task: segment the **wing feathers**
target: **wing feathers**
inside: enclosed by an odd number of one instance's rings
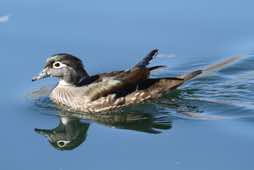
[[[158,49],[154,49],[150,51],[141,61],[136,64],[133,68],[138,67],[139,68],[143,68],[147,66],[148,64],[149,66],[150,61],[157,55],[159,50]]]

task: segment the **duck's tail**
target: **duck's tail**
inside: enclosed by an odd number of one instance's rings
[[[217,63],[206,66],[203,70],[202,68],[204,74],[210,73],[216,71],[217,71],[237,61],[241,59],[241,57],[242,56],[239,55],[235,56],[229,57]]]
[[[153,88],[156,87],[157,88],[163,92],[172,90],[178,87],[187,81],[195,78],[199,76],[204,76],[215,71],[217,71],[237,61],[242,57],[238,56],[234,56],[225,59],[217,63],[209,65],[206,67],[205,68],[193,71],[179,76],[170,78],[171,77],[169,77],[154,79],[150,79],[150,81],[152,80]]]
[[[241,56],[233,56],[228,58],[227,58],[217,63],[209,65],[202,69],[194,71],[191,72],[177,77],[178,78],[180,78],[184,80],[185,81],[191,80],[192,79],[200,75],[201,76],[207,75],[208,74],[219,70],[226,67],[227,66],[241,59]]]
[[[199,75],[204,71],[201,70],[195,70],[197,71],[193,71],[189,73],[176,77],[182,79],[184,80],[182,81],[186,81],[190,80]]]

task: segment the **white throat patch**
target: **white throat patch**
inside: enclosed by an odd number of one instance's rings
[[[69,83],[64,80],[60,80],[58,84],[58,85],[63,86],[70,86],[73,85]]]

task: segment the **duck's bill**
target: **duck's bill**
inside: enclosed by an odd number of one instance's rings
[[[40,129],[36,128],[35,129],[34,128],[35,132],[43,136],[47,137],[52,133],[51,130],[44,129]]]
[[[46,70],[44,70],[36,76],[32,78],[32,81],[35,81],[43,79],[47,77],[49,77],[49,76]]]

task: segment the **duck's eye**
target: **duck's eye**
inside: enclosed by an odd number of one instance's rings
[[[66,66],[66,65],[60,62],[56,62],[53,64],[53,68],[62,68]]]
[[[59,140],[61,141],[57,141],[57,143],[58,147],[64,148],[62,147],[64,147],[69,143],[71,142],[69,141]]]

